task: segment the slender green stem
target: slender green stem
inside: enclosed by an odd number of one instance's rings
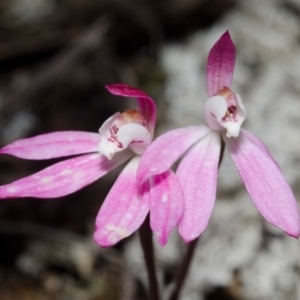
[[[152,233],[149,222],[149,215],[148,215],[139,230],[140,241],[144,255],[146,267],[148,275],[149,289],[149,299],[152,300],[160,300],[159,289],[158,284],[155,267],[154,256],[154,250],[152,237]]]

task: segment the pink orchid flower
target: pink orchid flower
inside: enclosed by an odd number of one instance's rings
[[[225,143],[249,194],[254,204],[265,219],[276,227],[280,228],[287,234],[294,237],[298,237],[300,233],[300,224],[297,204],[292,192],[281,171],[264,144],[252,134],[240,127],[247,115],[240,96],[230,91],[236,56],[235,47],[228,32],[225,32],[209,52],[206,71],[207,79],[208,99],[205,106],[205,114],[208,126],[195,126],[173,130],[160,136],[146,150],[140,162],[137,175],[139,183],[151,176],[164,172],[181,156],[186,152],[179,165],[176,173],[183,190],[185,198],[185,208],[184,213],[178,225],[180,235],[187,242],[196,238],[205,230],[211,216],[216,196],[218,165],[221,153],[221,138]]]
[[[142,91],[123,84],[107,85],[108,91],[115,95],[137,98],[139,110],[128,110],[123,113],[117,113],[110,117],[99,129],[99,134],[95,133],[72,131],[54,132],[16,141],[1,149],[0,152],[26,159],[40,160],[82,154],[55,164],[37,173],[14,182],[0,187],[0,198],[34,197],[39,198],[54,198],[64,196],[79,190],[90,184],[127,160],[131,159],[116,181],[105,200],[96,218],[96,230],[94,236],[95,241],[101,246],[106,247],[113,245],[122,239],[130,235],[141,226],[150,209],[150,224],[152,229],[156,234],[161,245],[165,245],[171,231],[177,224],[183,212],[184,204],[184,197],[176,176],[170,169],[154,176],[142,185],[136,181],[137,167],[141,156],[147,147],[152,141],[156,118],[156,106],[153,100]],[[170,190],[171,186],[178,187]]]

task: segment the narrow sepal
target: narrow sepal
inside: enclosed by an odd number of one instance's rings
[[[182,128],[173,130],[161,135],[155,140],[150,144],[142,156],[137,173],[137,177],[139,182],[144,182],[148,178],[154,175],[163,173],[168,170],[177,159],[184,153],[196,142],[204,136],[210,129],[205,126],[192,126],[190,127]]]
[[[136,178],[136,172],[139,160],[138,155],[130,161],[119,176],[106,198],[96,218],[96,229],[94,235],[94,239],[101,247],[108,247],[114,245],[122,239],[130,235],[140,227],[149,211],[149,189],[143,194],[141,193],[141,189],[137,183]]]
[[[154,176],[150,178],[150,193],[151,197],[150,212],[150,224],[151,228],[156,235],[159,243],[162,247],[167,243],[169,236],[172,230],[177,226],[178,222],[181,217],[183,213],[184,207],[184,198],[182,190],[179,182],[175,174],[170,169],[162,174]]]
[[[244,129],[241,129],[242,134],[253,143],[268,155],[278,167],[279,169],[280,167],[276,161],[274,159],[266,146],[260,139],[256,137],[251,133],[248,131]]]
[[[259,140],[248,132],[246,134],[242,131],[239,137],[234,139],[224,138],[225,142],[234,161],[247,190],[254,204],[265,219],[273,225],[281,229],[287,234],[294,237],[299,237],[300,231],[300,223],[298,207],[296,200],[288,184],[278,166],[265,148]]]
[[[211,97],[217,93],[221,88],[225,86],[230,88],[232,81],[236,57],[236,51],[235,46],[232,41],[230,35],[228,31],[226,31],[215,44],[211,49],[208,56],[207,63],[206,74],[207,82],[208,96]]]
[[[106,174],[114,168],[124,162],[130,157],[128,153],[122,153],[122,155],[117,156],[110,160],[100,154],[96,153],[97,154],[88,154],[69,159],[55,164],[39,172],[6,185],[0,186],[0,199],[25,197],[46,198],[56,198],[70,194],[90,184]]]
[[[86,132],[74,131],[62,131],[60,132],[56,132],[40,135],[34,137],[18,140],[6,146],[0,150],[0,153],[13,155],[20,158],[36,160],[49,159],[86,153],[97,152],[100,138],[99,139],[99,134]]]
[[[215,201],[216,195],[218,165],[220,157],[220,135],[212,131],[190,149],[181,162],[177,170],[176,174],[184,192],[185,202],[185,206],[184,213],[179,223],[179,232],[185,242],[189,242],[197,238],[206,228],[210,219]]]

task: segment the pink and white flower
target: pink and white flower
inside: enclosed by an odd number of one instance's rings
[[[195,126],[173,130],[160,136],[146,150],[140,162],[137,175],[138,181],[142,182],[151,176],[165,172],[180,156],[184,155],[179,165],[176,173],[183,190],[185,198],[185,208],[184,213],[178,225],[180,234],[186,242],[193,240],[199,236],[206,228],[211,216],[216,196],[216,189],[218,168],[221,152],[222,138],[225,143],[249,194],[254,204],[265,219],[276,227],[280,228],[287,234],[297,238],[300,233],[300,224],[298,208],[295,198],[279,167],[272,157],[264,144],[257,138],[249,132],[240,128],[247,115],[240,96],[230,90],[236,57],[235,47],[227,30],[209,52],[206,71],[207,79],[208,99],[205,106],[205,115],[208,126]]]
[[[96,219],[96,230],[94,236],[95,242],[104,247],[110,246],[133,233],[143,222],[150,210],[150,224],[152,229],[156,234],[161,245],[165,244],[171,231],[177,224],[183,212],[183,195],[176,176],[171,170],[166,170],[150,178],[142,184],[137,181],[136,176],[137,167],[141,156],[152,140],[156,119],[156,106],[153,100],[141,90],[123,84],[107,85],[108,91],[115,95],[136,98],[139,110],[128,110],[122,113],[116,113],[101,126],[99,133],[80,132],[76,131],[54,132],[16,141],[1,149],[0,153],[13,155],[20,158],[37,160],[79,155],[53,165],[37,173],[0,187],[0,199],[21,197],[54,198],[64,196],[79,190],[95,181],[126,161],[130,160],[116,181],[105,200]]]

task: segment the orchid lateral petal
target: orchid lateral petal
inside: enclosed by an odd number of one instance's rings
[[[208,56],[206,72],[208,95],[210,98],[217,93],[221,88],[225,86],[230,88],[232,81],[236,57],[236,51],[235,46],[232,41],[230,35],[228,31],[226,31],[211,49]]]
[[[164,246],[167,242],[170,234],[177,224],[183,213],[184,207],[184,198],[182,190],[179,182],[175,174],[170,170],[168,170],[162,174],[154,176],[150,178],[150,193],[151,197],[150,204],[150,224],[151,228],[156,235],[161,246]]]
[[[13,155],[20,158],[36,160],[55,158],[86,153],[96,152],[98,150],[99,138],[99,134],[86,132],[74,131],[64,131],[60,132],[55,132],[36,136],[31,138],[21,139],[14,142],[6,146],[0,150],[0,153]]]
[[[154,175],[163,173],[171,167],[174,162],[196,142],[203,137],[206,133],[210,131],[209,127],[203,126],[192,126],[173,130],[161,135],[154,141],[149,145],[143,155],[142,155],[137,174],[137,178],[139,182],[144,182],[148,178]]]
[[[220,156],[220,136],[216,133],[212,131],[191,148],[182,160],[177,170],[176,174],[182,187],[185,199],[185,207],[183,215],[179,223],[178,229],[181,236],[184,240],[187,243],[197,238],[206,228],[210,219],[215,201],[216,195],[216,190],[218,167]]]
[[[106,174],[113,169],[125,161],[130,157],[130,153],[123,153],[110,161],[105,157],[98,153],[93,153],[80,156],[57,163],[39,172],[6,185],[0,186],[0,199],[9,198],[27,197],[44,198],[56,198],[70,194],[90,184]]]
[[[249,140],[257,146],[269,156],[274,162],[278,167],[279,168],[280,168],[278,164],[274,159],[266,146],[261,140],[256,137],[251,133],[245,130],[246,129],[241,129],[241,133]]]
[[[143,91],[125,84],[115,84],[111,85],[107,85],[106,87],[111,94],[127,97],[133,97],[137,98],[137,102],[141,113],[144,117],[147,123],[147,127],[151,134],[152,136],[155,128],[156,116],[157,112],[156,111],[156,105],[152,98],[151,98],[145,93]]]
[[[130,235],[140,227],[149,211],[149,197],[142,197],[139,192],[139,187],[136,181],[136,172],[140,157],[136,156],[129,162],[117,179],[106,198],[96,218],[96,230],[94,235],[94,239],[101,247],[108,247],[114,245],[122,239]]]
[[[245,130],[246,129],[241,129],[241,131],[245,137],[249,139],[251,142],[255,144],[270,157],[280,170],[281,170],[280,167],[271,154],[266,146],[261,140],[256,137],[251,133],[250,132]]]
[[[225,142],[234,161],[247,190],[253,202],[259,211],[266,220],[273,225],[281,229],[287,234],[296,238],[300,235],[300,221],[297,203],[291,190],[283,175],[274,160],[254,136],[249,138],[250,134],[242,131],[239,137],[234,139],[224,138]]]

